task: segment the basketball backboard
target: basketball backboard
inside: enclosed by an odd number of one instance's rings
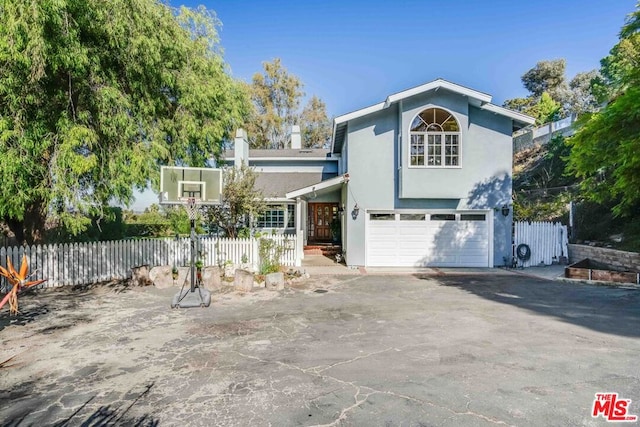
[[[222,169],[169,166],[162,166],[160,180],[160,204],[185,204],[188,199],[195,199],[199,205],[213,205],[221,203],[222,183]]]

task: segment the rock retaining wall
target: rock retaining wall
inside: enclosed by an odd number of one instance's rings
[[[611,267],[617,270],[623,270],[640,271],[640,253],[629,252],[606,248],[584,245],[570,244],[568,247],[570,263],[578,262],[584,259],[589,259]]]

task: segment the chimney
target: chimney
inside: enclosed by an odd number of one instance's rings
[[[297,125],[293,125],[291,131],[291,149],[301,149],[302,147],[300,128],[301,127]]]
[[[249,151],[249,144],[247,138],[247,132],[243,129],[238,129],[235,136],[234,145],[234,164],[236,168],[240,168],[242,164],[248,165]]]

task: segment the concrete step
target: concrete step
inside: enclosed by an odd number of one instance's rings
[[[316,244],[312,245],[308,245],[303,248],[304,255],[323,255],[329,257],[334,257],[337,253],[341,253],[342,249],[340,245],[335,245],[329,244],[323,245]]]

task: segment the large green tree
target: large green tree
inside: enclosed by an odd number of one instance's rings
[[[302,112],[300,110],[301,102],[304,95],[303,89],[304,85],[298,77],[288,72],[279,58],[277,58],[270,62],[263,63],[263,72],[254,74],[249,90],[254,108],[246,125],[249,141],[253,148],[261,148],[282,149],[288,146],[292,125],[299,125],[303,133],[303,143],[306,147],[322,145],[331,135],[331,125],[326,112],[326,106],[319,97],[313,96],[307,103]]]
[[[38,241],[47,217],[54,217],[73,231],[80,231],[90,222],[89,216],[100,215],[104,206],[116,201],[126,204],[131,201],[133,187],[144,188],[148,182],[157,180],[159,164],[185,164],[198,167],[220,152],[221,141],[243,121],[247,108],[245,92],[230,77],[218,47],[215,16],[203,8],[174,10],[157,0],[0,0],[0,216],[20,240]]]
[[[601,62],[602,79],[595,84],[600,86],[600,95],[609,95],[608,104],[597,113],[584,117],[577,132],[569,141],[572,147],[568,169],[581,179],[581,187],[587,197],[597,202],[615,202],[614,213],[618,215],[634,215],[640,203],[640,59],[640,10],[636,9],[628,18],[620,34],[620,41]]]
[[[562,59],[539,61],[536,65],[525,73],[521,78],[524,86],[531,94],[535,98],[541,97],[544,92],[548,93],[553,100],[562,104],[568,95],[568,90],[565,78],[566,61]]]
[[[304,94],[302,90],[303,84],[296,76],[289,73],[282,65],[280,59],[276,58],[271,62],[263,62],[263,73],[254,74],[250,88],[251,98],[253,102],[254,109],[247,124],[248,135],[251,146],[255,148],[285,148],[287,143],[291,126],[298,123],[299,119],[298,111],[300,104],[300,100]]]
[[[562,59],[540,61],[525,73],[521,78],[524,87],[530,92],[526,98],[517,98],[506,100],[502,106],[528,114],[536,118],[538,123],[542,124],[552,120],[556,120],[571,114],[581,114],[596,111],[599,106],[598,101],[594,94],[591,83],[600,76],[596,70],[576,74],[568,84],[565,77],[566,61]],[[556,110],[550,115],[549,110]]]
[[[328,119],[325,103],[317,96],[313,96],[303,110],[301,116],[303,146],[308,147],[321,148],[330,140],[332,131],[331,127],[331,123]]]

